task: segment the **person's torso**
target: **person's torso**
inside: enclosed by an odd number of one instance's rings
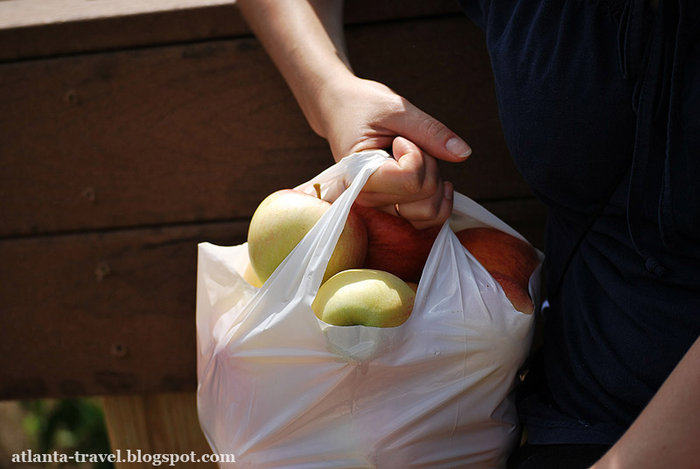
[[[568,441],[586,440],[586,432],[598,423],[601,434],[590,438],[591,442],[609,442],[630,423],[700,332],[700,192],[693,187],[700,176],[700,75],[699,8],[693,1],[661,1],[657,12],[638,0],[515,0],[496,2],[462,2],[468,14],[485,30],[505,137],[519,170],[550,211],[545,251],[550,299],[545,335],[544,369],[554,408],[547,423],[556,430],[541,432],[543,442],[557,434]]]

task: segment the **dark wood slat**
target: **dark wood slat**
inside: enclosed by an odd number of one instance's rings
[[[195,390],[196,378],[195,327],[196,252],[197,242],[206,241],[221,245],[236,245],[244,241],[248,222],[237,222],[25,238],[0,241],[0,301],[3,321],[0,336],[0,399],[190,391]],[[531,199],[514,202],[492,202],[484,205],[531,240],[541,239],[543,212],[540,204]]]
[[[205,5],[195,8],[163,10],[154,9],[152,2],[145,6],[141,12],[120,16],[99,15],[85,19],[65,17],[62,21],[46,21],[46,18],[37,18],[33,25],[30,17],[23,26],[0,25],[0,61],[6,61],[147,46],[177,42],[197,41],[225,37],[235,34],[249,34],[247,26],[235,7],[231,5]],[[32,1],[10,0],[6,2],[0,2],[0,7],[9,8],[11,3],[37,3]],[[90,8],[91,2],[86,1],[83,8]]]
[[[264,193],[313,175],[328,163],[324,142],[312,134],[288,91],[256,41],[244,40],[199,44],[4,65],[0,69],[0,93],[4,104],[0,116],[3,167],[0,171],[0,192],[5,198],[0,234],[16,234],[228,218],[248,214]]]
[[[3,320],[0,361],[0,398],[23,398],[93,394],[123,394],[141,392],[192,390],[195,383],[195,300],[196,244],[202,240],[224,245],[240,243],[245,237],[247,223],[226,224],[45,237],[0,241],[0,295]]]
[[[390,0],[386,1],[366,0],[345,0],[344,20],[346,24],[359,24],[416,18],[428,18],[443,15],[463,15],[457,1],[449,0]]]
[[[32,0],[6,0],[0,3],[0,61],[4,61],[147,46],[177,42],[199,41],[220,38],[250,35],[250,31],[233,2],[178,2],[175,7],[167,2],[124,2],[121,6],[119,0],[115,0],[111,3],[74,0],[54,1],[43,6]],[[346,23],[352,24],[450,14],[460,15],[456,0],[440,0],[427,2],[423,0],[350,0],[346,2]]]
[[[0,195],[3,201],[0,236],[217,220],[248,216],[267,193],[305,181],[332,163],[326,142],[312,133],[283,81],[255,39],[232,40],[0,65],[0,156]],[[489,64],[481,33],[464,18],[443,18],[431,20],[358,27],[349,32],[349,45],[359,73],[388,83],[466,137],[476,150],[470,161],[460,165],[445,165],[445,176],[471,197],[493,199],[530,195],[508,156],[498,122]]]

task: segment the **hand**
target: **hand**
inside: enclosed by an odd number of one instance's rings
[[[422,229],[441,224],[449,217],[452,211],[453,187],[451,183],[442,180],[439,173],[436,159],[425,154],[417,145],[402,137],[395,137],[392,146],[393,159],[387,161],[370,177],[357,200],[359,204],[378,208],[390,214],[400,216],[410,221],[415,228]]]
[[[450,214],[452,205],[452,186],[442,181],[434,158],[455,162],[464,160],[471,152],[469,146],[445,126],[382,84],[354,76],[348,59],[343,40],[342,2],[331,0],[288,1],[266,0],[239,0],[237,4],[284,77],[313,129],[327,139],[336,160],[360,150],[393,148],[395,162],[388,162],[371,177],[358,202],[365,205],[379,207],[394,214],[398,213],[419,228],[443,223]]]
[[[358,199],[359,204],[380,208],[394,215],[398,214],[407,219],[419,229],[443,223],[451,214],[453,186],[441,179],[436,158],[454,162],[462,161],[472,153],[470,147],[443,124],[417,108],[387,87],[379,83],[360,79],[352,75],[347,75],[330,83],[327,90],[319,92],[318,114],[308,116],[313,129],[328,140],[333,154],[336,160],[355,152],[370,149],[385,149],[391,147],[394,159],[381,166],[367,183]]]

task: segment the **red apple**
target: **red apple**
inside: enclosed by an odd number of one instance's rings
[[[518,284],[510,277],[504,275],[494,271],[491,275],[500,285],[510,302],[517,311],[527,314],[532,314],[534,310],[534,305],[528,291],[527,285]]]
[[[529,243],[496,229],[488,227],[477,227],[459,231],[455,234],[461,242],[502,287],[506,295],[517,310],[529,314],[533,312],[534,306],[529,296],[528,286],[530,277],[539,263],[539,259],[535,250]]]
[[[364,264],[364,268],[386,271],[395,275],[407,282],[419,282],[422,271],[436,237],[440,230],[440,226],[421,230],[416,229],[406,219],[372,208],[362,206],[355,204],[352,209],[363,221],[367,229],[368,241],[367,255]]]
[[[262,201],[251,218],[248,234],[248,247],[250,262],[260,281],[265,282],[281,263],[330,207],[330,203],[318,197],[293,189],[284,189],[275,192]],[[363,222],[357,215],[350,213],[325,272],[323,281],[343,270],[362,267],[367,249],[367,233]]]

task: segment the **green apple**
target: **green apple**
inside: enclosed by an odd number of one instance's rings
[[[338,273],[322,284],[312,304],[312,308],[317,317],[326,323],[339,326],[361,325],[375,327],[394,327],[403,324],[411,314],[415,298],[415,292],[412,287],[398,277],[388,272],[372,269],[350,269]]]
[[[250,223],[247,240],[250,262],[260,281],[265,282],[282,262],[330,207],[330,203],[320,198],[319,194],[315,196],[293,189],[284,189],[272,193],[261,202],[254,213]],[[367,234],[363,221],[351,211],[328,264],[323,280],[326,280],[336,273],[347,269],[361,267],[365,258],[367,246]]]

